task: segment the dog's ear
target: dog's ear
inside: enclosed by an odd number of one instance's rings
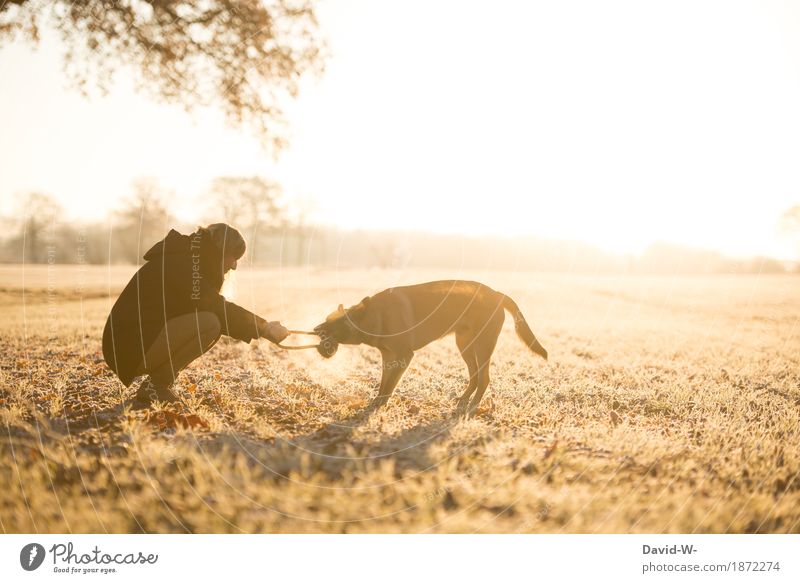
[[[350,318],[362,334],[371,335],[377,335],[381,334],[382,326],[382,315],[380,309],[371,309],[372,298],[368,296],[361,300],[357,308],[352,311],[348,317]]]
[[[342,304],[339,304],[338,308],[333,312],[329,314],[326,318],[326,322],[327,322],[341,318],[346,312]]]

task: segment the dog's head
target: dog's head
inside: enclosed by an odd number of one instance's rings
[[[349,344],[354,345],[363,343],[361,331],[357,322],[357,318],[363,310],[368,299],[366,297],[362,302],[355,306],[346,309],[340,304],[337,310],[328,315],[324,322],[313,329],[314,333],[318,335],[321,340],[317,350],[324,358],[330,358],[335,354],[340,344]]]

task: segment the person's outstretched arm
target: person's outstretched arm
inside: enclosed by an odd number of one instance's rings
[[[280,342],[288,336],[288,330],[278,322],[269,322],[250,311],[236,304],[225,299],[222,295],[206,286],[201,286],[201,290],[196,303],[198,310],[206,310],[214,312],[219,319],[223,334],[248,343],[254,339],[262,337],[276,343]]]

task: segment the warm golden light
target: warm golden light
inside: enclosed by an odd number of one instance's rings
[[[199,201],[215,175],[264,175],[282,182],[286,198],[313,199],[316,222],[340,227],[423,230],[467,234],[527,235],[588,242],[612,251],[639,252],[657,240],[708,248],[739,256],[766,254],[792,259],[796,247],[776,236],[777,217],[800,198],[800,181],[794,167],[800,153],[800,38],[796,8],[766,3],[680,2],[664,6],[631,2],[546,4],[377,3],[322,3],[318,14],[332,54],[324,77],[305,84],[298,100],[287,105],[291,146],[274,162],[251,137],[226,127],[220,113],[201,112],[191,116],[134,93],[124,69],[112,94],[87,101],[64,88],[56,36],[47,33],[38,52],[20,43],[0,52],[0,73],[5,82],[0,101],[3,212],[11,212],[14,193],[40,189],[61,199],[70,216],[100,218],[120,204],[136,176],[153,176],[175,191],[173,211],[184,221],[197,223],[207,210]]]

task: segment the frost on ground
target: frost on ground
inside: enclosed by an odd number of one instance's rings
[[[476,272],[467,273],[255,270],[238,274],[236,301],[292,328],[309,329],[340,303],[347,305],[387,287],[449,277],[479,280],[514,297],[550,356],[548,363],[533,355],[517,340],[509,317],[492,361],[492,382],[476,418],[464,421],[450,415],[466,383],[466,368],[450,337],[419,352],[386,408],[369,417],[362,413],[379,380],[380,356],[373,348],[344,347],[328,362],[312,351],[283,352],[264,342],[251,345],[222,340],[178,380],[184,405],[173,409],[130,411],[123,405],[136,388],[125,389],[102,362],[100,339],[105,317],[131,270],[27,267],[24,293],[17,267],[4,267],[0,272],[0,522],[3,532],[548,532],[800,532],[800,278],[789,276],[633,277]]]

